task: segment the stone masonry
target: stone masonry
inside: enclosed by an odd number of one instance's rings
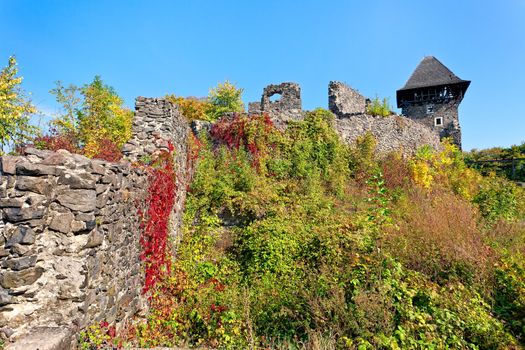
[[[132,165],[134,160],[145,159],[173,145],[179,184],[175,211],[172,215],[172,235],[176,242],[180,237],[180,221],[186,186],[186,155],[188,124],[176,107],[163,99],[138,98],[132,139],[123,149],[129,159],[116,163],[94,160],[62,150],[55,152],[27,149],[24,156],[5,156],[0,158],[0,336],[12,342],[7,349],[26,349],[25,344],[41,339],[57,338],[57,343],[67,350],[75,339],[74,334],[90,324],[104,320],[121,327],[131,316],[146,312],[146,305],[142,290],[143,273],[140,258],[140,218],[138,212],[144,205],[148,184],[148,175],[144,167]]]
[[[152,157],[156,152],[169,149],[170,143],[174,148],[176,179],[176,185],[178,189],[178,195],[175,201],[174,210],[170,219],[172,234],[175,243],[179,242],[182,223],[183,207],[186,193],[187,181],[190,177],[187,168],[187,141],[190,130],[188,122],[182,115],[177,106],[162,98],[153,98],[137,97],[136,102],[136,107],[133,125],[132,139],[123,147],[123,153],[129,160],[134,161]]]
[[[431,129],[410,119],[393,114],[387,117],[370,115],[366,113],[367,99],[355,90],[340,82],[330,82],[329,87],[329,105],[331,112],[336,115],[335,126],[336,129],[344,141],[348,143],[353,143],[361,136],[367,133],[371,133],[375,138],[377,142],[377,151],[381,153],[396,151],[400,151],[406,155],[412,154],[420,147],[424,145],[429,145],[436,149],[440,149],[440,143],[438,135],[434,133]]]
[[[300,87],[297,83],[286,82],[276,85],[269,85],[264,88],[260,104],[255,102],[249,104],[248,114],[268,113],[277,126],[281,127],[285,125],[288,121],[299,120],[303,119],[304,115],[302,111],[301,92]],[[278,94],[280,98],[274,101],[270,98]]]
[[[87,158],[64,151],[52,152],[27,149],[25,156],[13,157],[2,157],[1,162],[1,199],[3,232],[0,238],[2,245],[0,326],[6,331],[14,331],[14,337],[40,326],[69,327],[79,329],[102,319],[118,323],[145,308],[141,293],[142,276],[140,263],[139,222],[136,212],[142,201],[143,188],[147,185],[147,178],[142,170],[131,167],[129,163],[113,164]]]
[[[353,89],[341,82],[331,81],[328,88],[328,100],[329,108],[335,115],[348,117],[354,115],[361,115],[366,113],[366,110],[369,100],[363,96],[357,91]]]

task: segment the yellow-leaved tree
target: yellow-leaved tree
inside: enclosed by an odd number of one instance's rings
[[[123,105],[123,101],[112,87],[105,84],[99,76],[95,76],[92,82],[81,87],[73,85],[64,87],[59,80],[51,91],[62,106],[63,113],[51,122],[52,136],[41,142],[41,147],[53,149],[57,147],[68,148],[76,152],[80,152],[89,157],[100,158],[108,160],[118,160],[121,156],[120,149],[126,141],[131,138],[133,112]]]
[[[3,155],[9,149],[13,149],[14,146],[20,145],[31,138],[36,132],[37,128],[30,124],[30,115],[38,112],[20,86],[24,78],[17,76],[18,72],[15,56],[11,56],[8,61],[8,65],[0,71],[0,155]]]
[[[85,85],[81,90],[84,97],[84,105],[79,114],[79,130],[80,140],[84,145],[84,153],[88,156],[93,156],[101,151],[102,141],[108,140],[115,144],[118,148],[122,147],[125,142],[131,138],[131,131],[133,112],[129,109],[123,106],[123,101],[117,94],[113,88],[104,84],[99,76],[96,76],[92,83]]]

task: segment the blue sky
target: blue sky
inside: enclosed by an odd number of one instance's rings
[[[330,80],[344,81],[368,96],[388,97],[395,105],[395,91],[404,84],[420,60],[427,55],[434,55],[461,78],[473,81],[459,110],[465,149],[518,144],[525,141],[525,0],[476,1],[472,0],[411,1],[312,1],[308,0],[224,1],[215,0],[159,1],[106,1],[0,0],[0,66],[6,66],[9,55],[16,54],[26,90],[32,92],[34,102],[48,114],[58,108],[49,92],[56,80],[82,85],[98,74],[124,98],[128,106],[132,107],[136,96],[162,96],[169,93],[186,96],[206,96],[209,88],[227,79],[245,88],[244,102],[259,100],[264,85],[294,80],[302,86],[303,108],[327,107],[327,87]]]

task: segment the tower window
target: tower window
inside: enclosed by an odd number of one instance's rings
[[[436,117],[434,120],[434,126],[442,126],[443,124],[443,118],[441,117]]]
[[[432,105],[427,105],[426,108],[426,113],[429,114],[433,114],[434,112],[434,106]]]

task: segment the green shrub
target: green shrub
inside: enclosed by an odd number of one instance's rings
[[[242,100],[242,94],[244,90],[242,88],[238,88],[233,84],[227,81],[219,84],[215,88],[211,89],[208,98],[208,104],[206,110],[207,120],[213,121],[218,119],[226,113],[235,112],[244,112],[244,104]]]
[[[473,201],[478,207],[483,217],[489,222],[493,222],[500,219],[509,220],[525,220],[525,191],[513,183],[505,179],[493,176],[483,178],[480,188]]]
[[[388,98],[384,98],[381,100],[376,96],[377,97],[373,98],[367,106],[366,111],[369,114],[375,116],[381,116],[385,117],[391,115],[392,113],[392,109],[389,103]]]
[[[131,138],[133,112],[124,106],[124,101],[119,97],[114,88],[105,84],[99,76],[95,76],[92,82],[81,87],[71,85],[64,87],[60,81],[56,82],[56,88],[50,91],[55,95],[57,102],[62,105],[62,114],[51,121],[51,134],[34,140],[42,147],[55,150],[60,147],[76,151],[92,158],[101,158],[111,161],[115,161],[121,158],[120,148]]]
[[[481,229],[477,210],[458,188],[467,187],[460,182],[465,170],[461,159],[451,150],[438,153],[422,150],[416,158],[432,172],[431,186],[427,189],[414,181],[400,179],[397,172],[413,177],[410,161],[394,156],[379,161],[374,154],[375,139],[367,134],[351,147],[344,145],[331,125],[333,116],[323,109],[308,113],[304,121],[292,122],[285,131],[277,130],[265,116],[249,118],[241,115],[220,120],[208,135],[202,135],[195,174],[187,196],[183,235],[170,278],[163,282],[152,301],[148,322],[139,326],[138,344],[152,346],[186,345],[230,349],[314,349],[322,343],[333,349],[513,349],[524,334],[520,324],[522,270],[508,267],[498,276],[494,267],[501,259],[501,252],[519,234],[509,232],[507,237],[498,240]]]
[[[23,78],[18,76],[18,72],[16,60],[13,55],[8,61],[8,65],[0,70],[0,155],[4,155],[6,151],[13,150],[13,147],[19,146],[33,137],[37,133],[38,129],[30,123],[30,116],[38,111],[26,95],[21,86]]]

